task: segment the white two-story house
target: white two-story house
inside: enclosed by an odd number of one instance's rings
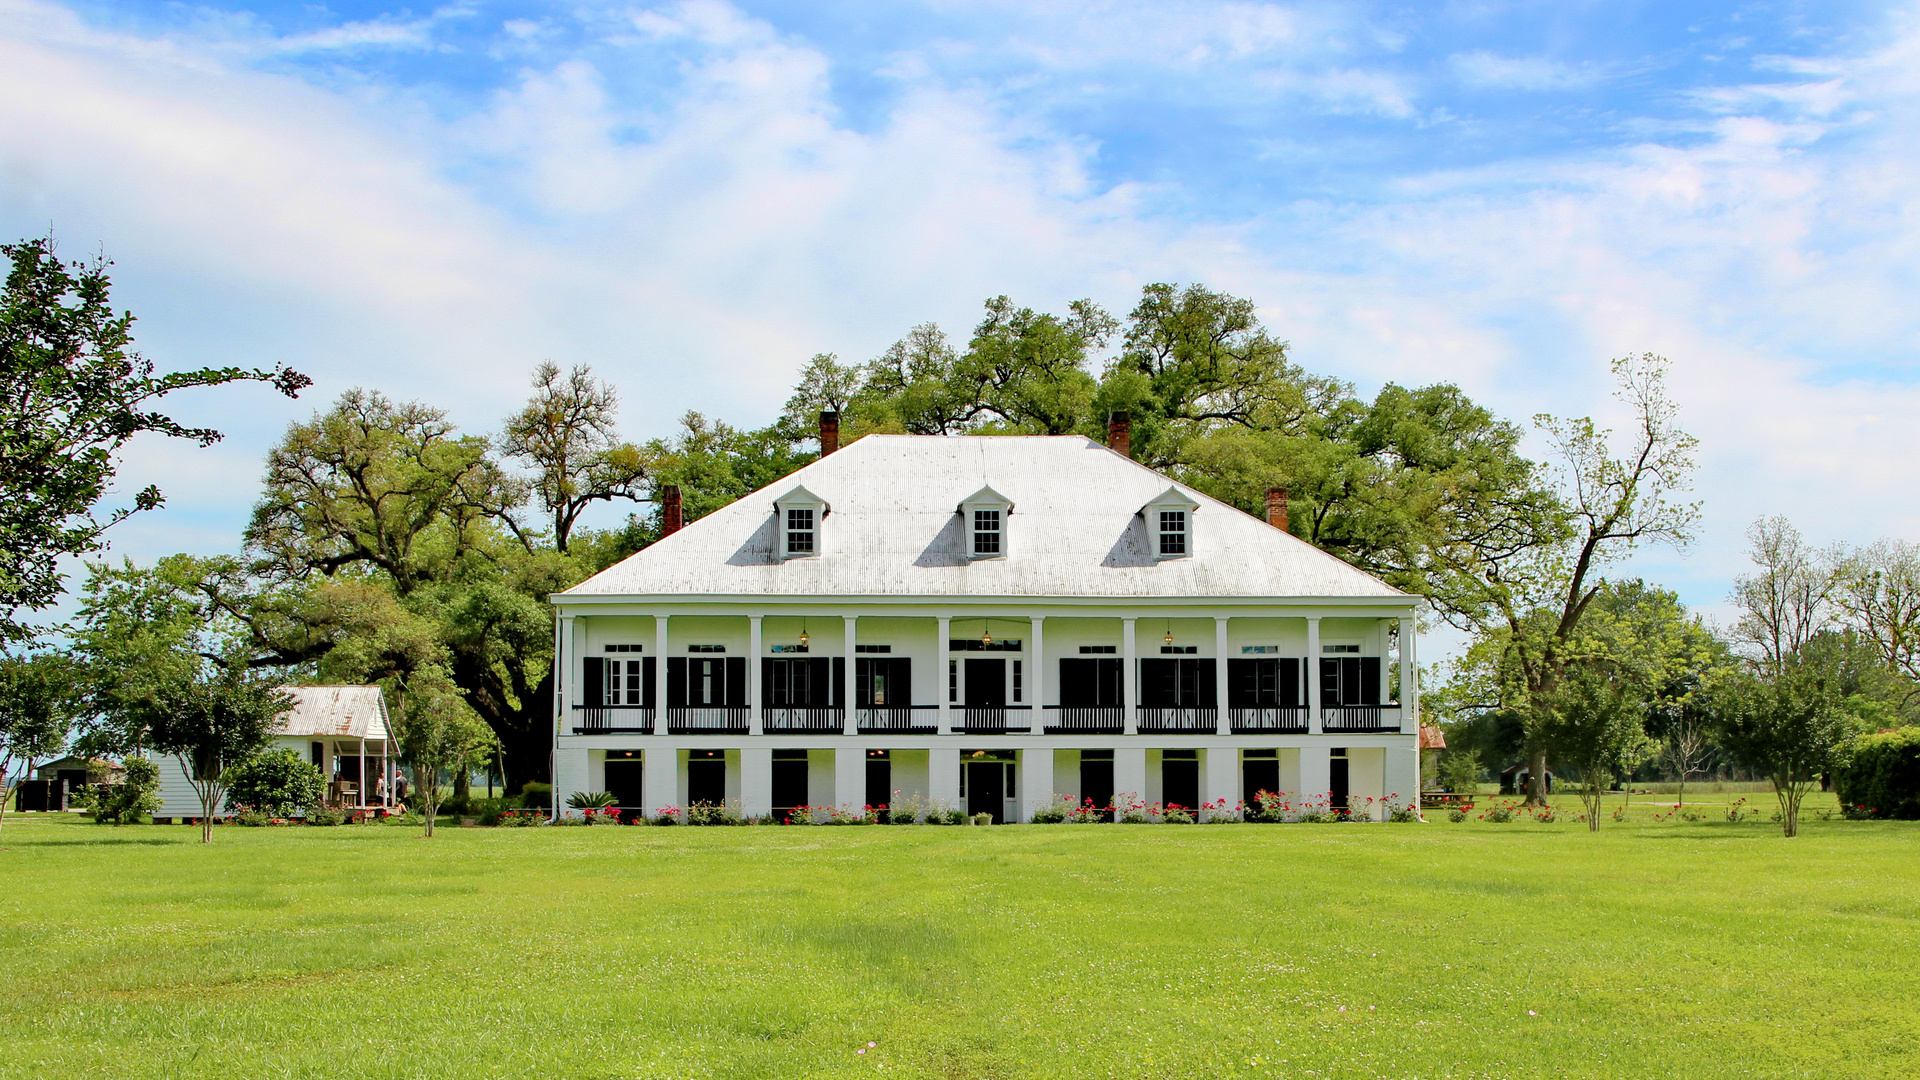
[[[1118,795],[1156,804],[1249,803],[1260,790],[1350,803],[1418,796],[1415,599],[1284,532],[1284,495],[1265,521],[1183,487],[1109,446],[1081,437],[869,436],[837,451],[827,429],[819,461],[682,529],[674,496],[664,510],[669,536],[552,600],[557,607],[556,808],[574,791],[608,791],[633,809],[727,802],[754,816],[797,806],[891,806],[909,798],[1014,822],[1065,796],[1105,806]]]

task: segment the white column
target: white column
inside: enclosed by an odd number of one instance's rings
[[[1411,796],[1417,815],[1420,807],[1419,794],[1421,783],[1421,736],[1420,683],[1417,656],[1417,612],[1410,612],[1408,616],[1400,621],[1402,703],[1404,722],[1410,725],[1414,735],[1414,770]]]
[[[1216,644],[1215,648],[1216,662],[1215,689],[1217,716],[1216,734],[1225,735],[1230,734],[1230,716],[1228,704],[1228,618],[1216,616]]]
[[[960,752],[957,746],[936,745],[929,749],[929,797],[936,809],[966,809],[959,802],[959,786]]]
[[[936,663],[938,712],[937,716],[938,732],[942,735],[950,734],[952,729],[949,700],[950,668],[949,643],[951,621],[949,617],[937,617],[937,640]],[[954,799],[958,797],[957,763],[953,781],[954,789]],[[939,782],[936,774],[934,782],[937,791]]]
[[[835,750],[835,780],[834,805],[857,812],[865,803],[865,763],[864,748],[842,746]]]
[[[668,628],[669,616],[656,614],[656,651],[655,723],[654,734],[665,734],[667,730],[667,702]],[[676,802],[675,798],[671,796],[659,800],[658,805],[665,806]],[[652,801],[656,797],[650,790],[646,797]]]
[[[1032,709],[1031,730],[1033,734],[1043,734],[1047,717],[1045,709],[1046,663],[1044,657],[1044,616],[1032,616],[1031,621],[1031,644],[1028,652],[1030,668],[1027,679],[1029,699]],[[1051,759],[1049,755],[1049,785],[1051,782]]]
[[[557,616],[555,627],[555,648],[554,669],[556,680],[554,695],[554,717],[556,737],[571,726],[566,721],[573,704],[591,704],[581,693],[572,646],[573,618],[566,616]]]
[[[1055,752],[1051,747],[1040,749],[1024,749],[1019,752],[1020,766],[1019,782],[1020,792],[1019,822],[1031,822],[1035,811],[1045,808],[1055,800],[1053,784]]]
[[[1307,650],[1306,669],[1301,676],[1306,680],[1309,715],[1309,733],[1322,734],[1320,661],[1321,655],[1320,632],[1320,618],[1310,616],[1307,620]]]
[[[1300,748],[1299,754],[1300,790],[1297,794],[1302,799],[1321,800],[1329,795],[1331,785],[1330,772],[1330,747],[1324,744],[1317,743]]]
[[[747,703],[749,714],[749,735],[758,737],[764,733],[762,705],[764,694],[761,684],[763,663],[762,658],[763,651],[762,640],[763,616],[753,615],[749,617],[749,635],[747,681]]]
[[[1213,747],[1201,750],[1204,760],[1202,802],[1225,800],[1228,809],[1239,801],[1240,774],[1238,749],[1229,747]]]
[[[678,783],[678,752],[673,749],[650,747],[643,752],[643,801],[648,815],[652,816],[659,810],[668,806],[679,804]]]
[[[739,752],[741,813],[746,816],[766,816],[772,812],[771,797],[771,747],[760,743],[745,745]]]
[[[1138,668],[1136,645],[1136,619],[1124,618],[1122,622],[1123,683],[1122,687],[1123,733],[1130,736],[1138,733],[1137,694]],[[1116,791],[1122,790],[1118,787],[1118,753],[1116,750]],[[1141,772],[1144,780],[1144,758],[1142,758]]]
[[[1144,801],[1147,789],[1146,760],[1146,748],[1137,746],[1122,746],[1114,749],[1114,788],[1116,799],[1124,795],[1130,795],[1137,800]]]
[[[858,734],[857,715],[854,700],[857,683],[855,668],[857,661],[857,616],[843,616],[845,664],[843,694],[843,731],[845,735],[854,736]]]

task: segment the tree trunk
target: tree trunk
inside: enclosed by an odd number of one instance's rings
[[[1524,805],[1534,807],[1546,805],[1546,752],[1542,749],[1529,748],[1528,759],[1529,783]]]
[[[453,791],[452,796],[457,805],[466,806],[470,802],[471,788],[470,769],[463,763],[455,768],[453,772]]]
[[[217,794],[214,790],[214,784],[208,783],[201,788],[201,802],[203,811],[202,820],[202,844],[210,844],[212,839],[214,805],[217,801]]]

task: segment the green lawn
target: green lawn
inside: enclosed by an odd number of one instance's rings
[[[0,834],[0,945],[10,985],[0,1004],[0,1075],[44,1077],[772,1077],[884,1075],[942,1077],[1912,1077],[1920,1069],[1920,824],[1812,821],[1790,842],[1769,824],[1611,824],[1597,837],[1576,824],[1515,824],[746,828],[445,829],[431,842],[397,826],[220,830],[209,848],[186,826],[97,827],[78,820],[9,815]]]

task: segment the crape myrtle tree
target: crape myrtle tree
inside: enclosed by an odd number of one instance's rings
[[[55,652],[0,656],[0,824],[13,797],[17,778],[23,778],[36,762],[57,755],[66,744],[71,730],[86,713],[86,697],[78,667],[72,660]]]
[[[211,843],[214,815],[222,802],[231,769],[267,745],[278,718],[293,707],[293,698],[277,685],[279,681],[237,661],[172,664],[168,675],[155,680],[127,705],[155,753],[178,756],[183,773],[202,805],[202,843]]]
[[[1590,832],[1601,828],[1601,802],[1614,777],[1629,770],[1653,752],[1654,744],[1645,731],[1645,704],[1632,684],[1601,663],[1571,665],[1555,689],[1545,712],[1535,721],[1533,737],[1561,764],[1579,770],[1579,791]]]
[[[461,693],[442,672],[428,671],[414,679],[396,719],[396,734],[406,761],[412,767],[416,783],[415,799],[424,816],[424,837],[433,837],[435,820],[443,799],[440,774],[470,770],[476,752],[493,744],[493,731],[474,713]]]
[[[132,515],[163,505],[163,494],[151,485],[134,494],[129,504],[102,510],[101,506],[129,441],[146,432],[206,445],[222,438],[217,430],[184,426],[156,409],[161,399],[181,390],[245,381],[266,382],[291,398],[311,381],[288,369],[209,368],[161,374],[132,348],[132,314],[112,310],[106,260],[70,264],[57,257],[50,237],[0,245],[8,276],[0,293],[0,432],[0,536],[0,639],[23,640],[35,635],[23,616],[54,604],[65,590],[61,559],[98,550],[108,528]]]
[[[1760,667],[1728,672],[1714,686],[1712,702],[1718,740],[1735,760],[1772,780],[1780,808],[1783,836],[1797,836],[1802,798],[1832,762],[1834,752],[1854,730],[1829,672],[1792,656],[1776,668]]]

